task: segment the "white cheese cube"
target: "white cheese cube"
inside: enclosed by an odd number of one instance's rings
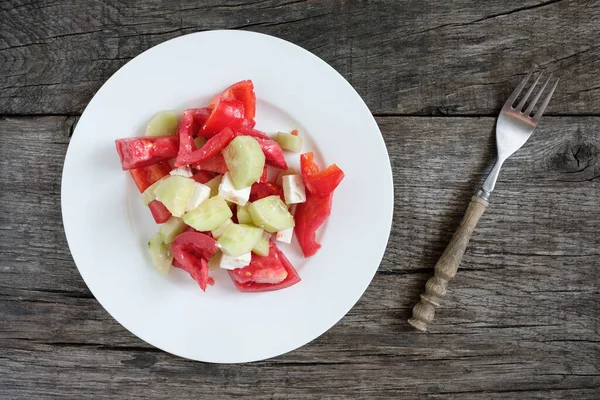
[[[276,240],[280,242],[287,243],[291,243],[292,238],[294,230],[294,228],[293,227],[280,231],[276,232],[275,237]]]
[[[250,195],[251,187],[240,189],[236,189],[230,177],[229,173],[226,173],[223,177],[219,186],[218,195],[228,201],[232,202],[241,206],[244,206],[248,201]]]
[[[194,181],[194,187],[185,210],[187,212],[191,211],[198,207],[199,205],[210,197],[211,189],[206,185]]]
[[[183,167],[178,167],[172,170],[169,174],[172,176],[177,175],[182,176],[188,178],[192,178],[193,174],[190,167],[188,166],[181,166]]]
[[[221,269],[233,270],[238,268],[242,268],[250,264],[251,260],[251,252],[235,257],[227,255],[228,254],[222,253],[219,265]]]
[[[306,201],[305,187],[302,180],[302,176],[299,174],[292,175],[286,175],[282,177],[282,183],[284,194],[285,202],[288,204],[293,204],[302,203]]]

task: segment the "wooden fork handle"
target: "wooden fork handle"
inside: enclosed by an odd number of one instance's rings
[[[425,293],[421,294],[421,301],[414,306],[412,316],[408,321],[412,326],[422,331],[426,331],[428,323],[432,321],[435,313],[435,308],[439,306],[441,298],[445,295],[448,283],[453,279],[456,274],[463,255],[478,221],[488,206],[489,202],[475,195],[471,199],[471,200],[464,216],[458,228],[447,247],[435,266],[435,275],[427,281]]]

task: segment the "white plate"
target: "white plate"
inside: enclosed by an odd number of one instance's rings
[[[200,361],[227,363],[254,361],[276,356],[300,347],[327,331],[349,311],[369,285],[384,254],[391,226],[393,207],[393,184],[389,158],[377,124],[361,98],[341,75],[312,53],[283,40],[260,34],[241,31],[212,31],[183,36],[155,46],[127,63],[105,83],[90,102],[78,123],[67,152],[62,176],[62,213],[68,243],[78,269],[93,294],[106,310],[129,331],[150,344],[173,354]],[[296,242],[282,248],[300,274],[303,281],[285,290],[261,293],[239,293],[224,271],[213,273],[217,284],[203,293],[185,271],[173,269],[166,278],[151,267],[146,242],[158,229],[128,173],[121,171],[114,139],[142,135],[146,123],[158,110],[205,106],[214,95],[233,83],[244,79],[252,79],[257,93],[257,128],[270,133],[298,128],[307,138],[304,150],[314,151],[321,167],[336,162],[347,175],[335,193],[332,214],[317,236],[323,247],[314,257],[303,259]],[[297,166],[298,154],[288,154],[288,161]]]

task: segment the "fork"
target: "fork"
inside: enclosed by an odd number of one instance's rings
[[[497,160],[481,187],[477,189],[471,199],[460,225],[440,258],[436,264],[434,276],[427,281],[425,293],[420,296],[421,300],[413,308],[412,316],[408,321],[412,326],[422,331],[426,331],[428,323],[432,322],[435,312],[435,308],[439,306],[441,298],[445,295],[448,283],[453,279],[457,272],[462,257],[477,223],[487,207],[501,168],[506,159],[522,147],[534,131],[558,84],[558,79],[554,83],[535,113],[531,115],[538,101],[551,80],[552,74],[548,78],[525,108],[527,102],[541,78],[543,71],[538,74],[537,78],[516,106],[514,104],[535,71],[531,69],[512,93],[504,105],[497,120],[496,129]]]

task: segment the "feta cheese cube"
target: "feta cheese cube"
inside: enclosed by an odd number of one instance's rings
[[[306,201],[305,187],[302,180],[302,176],[299,174],[295,174],[291,175],[286,175],[282,177],[282,183],[284,194],[285,202],[288,204],[293,204],[302,203]]]
[[[169,173],[171,176],[178,175],[183,177],[190,178],[194,175],[193,174],[190,167],[188,166],[181,166],[183,167],[178,167],[174,169]]]
[[[206,185],[196,182],[194,182],[194,187],[185,210],[187,212],[191,211],[198,207],[202,203],[210,197],[211,188]]]
[[[235,257],[222,253],[219,265],[221,269],[233,270],[238,268],[242,268],[250,264],[251,260],[251,252]]]
[[[219,186],[218,195],[228,201],[232,202],[241,206],[244,206],[248,201],[250,195],[251,187],[240,189],[236,189],[230,177],[229,173],[226,173],[223,177]]]
[[[292,238],[294,230],[294,228],[293,227],[280,231],[276,232],[275,237],[276,240],[280,242],[287,243],[291,243]]]

